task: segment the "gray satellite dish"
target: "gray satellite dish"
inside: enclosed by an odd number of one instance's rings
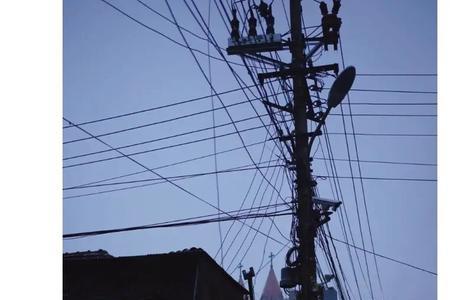
[[[349,66],[340,73],[332,85],[329,92],[327,101],[329,106],[334,108],[340,104],[347,94],[351,88],[355,78],[356,74],[356,70],[354,66]]]

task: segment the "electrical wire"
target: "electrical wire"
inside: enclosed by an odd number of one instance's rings
[[[249,196],[254,183],[257,176],[258,172],[255,171],[253,176],[242,201],[241,202],[239,209],[243,207]],[[228,228],[225,235],[224,240],[225,241],[226,241],[235,223],[234,221],[233,221]],[[262,178],[261,177],[261,181],[257,189],[257,191],[254,198],[253,199],[251,206],[253,206],[256,199],[256,197],[259,192],[259,190],[264,182]],[[264,147],[262,149],[258,162],[259,164],[262,161],[266,146],[264,143]],[[270,154],[269,158],[271,161],[274,155],[275,147],[272,147],[271,153]],[[214,256],[214,260],[216,258],[218,254],[222,249],[224,245],[222,244]],[[268,141],[268,134],[266,134],[265,141]],[[233,244],[236,237],[235,237],[230,244]],[[265,170],[267,176],[268,169]]]
[[[402,117],[437,117],[437,115],[435,114],[384,114],[364,113],[357,113],[351,114],[353,115],[342,113],[344,114],[330,113],[329,116],[341,116],[360,117],[397,117],[395,118]]]
[[[325,143],[329,159],[331,170],[332,177],[332,181],[334,185],[336,193],[336,199],[342,201],[342,209],[338,211],[338,215],[341,227],[345,240],[348,241],[348,237],[349,235],[354,244],[354,238],[352,228],[350,225],[345,199],[343,195],[342,189],[335,161],[330,139],[327,133],[327,128],[325,124],[324,128],[325,134]],[[350,263],[358,294],[360,299],[362,300],[361,291],[359,284],[358,278],[350,247],[347,245],[347,251],[349,258]],[[355,248],[355,254],[357,262],[362,274],[363,274],[361,263],[358,254]],[[325,158],[325,154],[323,150],[322,144],[320,143],[322,154]],[[346,228],[346,223],[348,226],[348,234]],[[344,222],[344,216],[346,222]],[[363,280],[365,281],[364,275]],[[328,174],[328,168],[327,171]]]
[[[166,178],[171,179],[185,179],[211,175],[230,173],[247,171],[256,170],[256,166],[255,168],[252,164],[249,165],[241,166],[233,168],[226,169],[208,172],[194,173],[179,175],[170,176],[166,176]],[[69,190],[103,187],[139,183],[157,181],[164,181],[160,178],[149,178],[147,179],[140,179],[136,180],[107,183],[95,184],[91,185],[75,186],[63,188],[64,191]],[[258,165],[258,168],[262,169],[282,167],[286,165],[278,164],[276,165],[265,166],[263,165]],[[279,161],[278,158],[277,160],[268,161],[264,163],[270,162]]]
[[[211,106],[213,111],[212,113],[213,137],[214,163],[215,177],[216,195],[218,211],[217,212],[218,216],[216,217],[220,218],[220,190],[219,185],[218,166],[217,151],[216,128],[216,121],[214,109],[215,108],[213,95],[211,97]],[[221,247],[223,244],[223,240],[221,223],[219,221],[218,223],[219,239]],[[212,26],[211,25],[211,1],[208,1],[208,27]],[[209,81],[212,82],[211,64],[211,60],[208,56],[208,72]],[[205,39],[207,42],[207,52],[209,56],[210,53],[210,47],[211,45],[209,40]],[[222,268],[224,259],[223,251],[221,251],[221,259],[220,264]],[[210,89],[210,93],[212,94],[212,89]],[[222,247],[219,248],[222,249]]]
[[[328,236],[331,239],[340,243],[347,244],[351,247],[361,251],[363,251],[376,256],[404,265],[417,270],[425,272],[429,274],[437,276],[437,272],[430,271],[425,269],[399,260],[367,250],[365,250],[357,246],[350,244],[346,243],[346,242],[334,237]]]
[[[174,25],[176,25],[174,22],[164,15],[151,7],[146,3],[140,0],[136,0],[146,8],[155,14],[161,17],[161,18]],[[204,38],[192,31],[180,25],[180,28],[184,31],[201,40],[205,41],[209,43],[209,40],[205,38]],[[209,51],[208,54],[209,55],[210,55]]]
[[[190,51],[191,54],[194,59],[196,64],[205,80],[206,80],[209,86],[214,92],[215,95],[221,104],[224,108],[227,115],[231,122],[233,122],[233,118],[224,104],[220,96],[218,96],[214,87],[210,81],[209,81],[207,76],[204,71],[198,59],[195,54],[190,47],[183,33],[179,27],[178,28],[178,23],[172,10],[170,5],[167,0],[165,2],[170,12],[171,16],[173,20],[177,25],[178,30],[183,39],[184,42]],[[253,158],[248,150],[245,146],[244,140],[240,132],[235,124],[233,124],[237,134],[248,156],[252,163],[256,166],[256,164]],[[224,59],[230,69],[232,67],[225,58],[220,50],[216,48],[221,55]],[[190,8],[185,1],[184,1],[190,12],[195,17]],[[258,170],[265,180],[267,181],[262,172],[258,168]],[[264,125],[265,129],[269,132],[268,127],[261,121]],[[212,41],[213,39],[215,46],[217,44],[211,34]],[[279,190],[277,195],[282,199]],[[275,188],[269,181],[268,183],[274,188]],[[196,7],[195,3],[193,2],[194,6]],[[252,106],[253,107],[252,103],[249,102]],[[207,33],[206,36],[209,38]],[[202,26],[202,30],[204,30]]]
[[[163,33],[149,26],[138,20],[119,8],[111,3],[105,0],[100,0],[111,7],[115,10],[133,21],[147,29],[160,36],[183,48],[187,48],[188,47],[170,37]],[[208,54],[200,50],[192,48],[191,50],[194,52],[201,54],[207,57],[208,57]],[[218,61],[222,61],[224,60],[217,57],[211,56],[209,57],[211,58]],[[242,66],[241,64],[233,62],[229,62],[232,64],[238,66]]]
[[[218,44],[215,39],[198,8],[194,1],[191,1],[196,11],[199,16],[202,24],[198,19],[190,7],[185,0],[184,2],[189,11],[194,18],[197,23],[204,33],[206,37],[212,41],[217,51],[227,64],[228,67],[235,78],[238,84],[242,87],[241,81],[245,86],[246,84],[240,77],[228,62],[228,61],[218,46]],[[206,78],[205,74],[201,67],[201,66],[193,53],[191,53],[196,61],[197,64],[205,78]],[[252,102],[248,101],[257,116],[259,116],[259,114]],[[282,147],[278,147],[280,151],[284,157],[284,155]],[[248,95],[247,95],[243,89],[243,93],[247,99],[249,99]],[[222,104],[222,101],[219,96],[219,100]],[[270,132],[269,131],[266,126],[266,131]],[[247,66],[244,62],[244,64],[247,69]],[[250,160],[252,159],[249,153]],[[181,36],[182,34],[181,30],[180,32]],[[264,123],[261,118],[261,122]],[[256,82],[253,83],[256,85]],[[185,39],[186,45],[187,43]],[[175,22],[175,17],[174,20]],[[203,27],[202,25],[203,22]],[[258,91],[259,93],[259,88]]]
[[[152,173],[166,181],[178,189],[198,200],[203,203],[213,208],[213,209],[217,209],[217,207],[183,187],[166,178],[158,173],[152,169],[149,168],[135,159],[124,153],[119,150],[116,150],[118,153],[124,156],[131,161],[136,164]],[[73,124],[79,129],[85,133],[89,135],[94,137],[91,133],[72,122],[66,118],[63,119],[72,124]],[[115,149],[114,148],[114,147],[97,137],[95,137],[96,140],[108,147]],[[221,208],[220,211],[226,215],[230,215],[224,211]],[[277,242],[282,244],[282,243],[270,237],[273,240],[277,241]],[[259,232],[264,235],[266,235],[262,232]]]
[[[373,238],[367,205],[366,195],[364,185],[363,179],[360,178],[360,182],[363,199],[364,208],[366,217],[369,234],[372,250],[375,253],[375,248]],[[362,173],[361,166],[359,160],[359,154],[357,141],[355,134],[353,137],[353,144],[354,144],[357,163],[358,170],[360,177],[362,177]],[[377,277],[381,292],[383,299],[384,297],[383,288],[379,269],[377,260],[374,255],[374,260],[376,269]],[[355,127],[353,118],[352,113],[350,97],[349,93],[347,93],[347,100],[349,104],[348,109],[349,109],[351,129],[354,134],[355,132]],[[345,68],[345,64],[343,50],[342,41],[339,37],[339,46],[341,57],[343,67]],[[364,239],[362,239],[363,245],[363,249],[365,249],[364,244]],[[341,107],[341,112],[343,113],[342,105]],[[367,260],[365,255],[366,264],[367,266]],[[345,121],[344,123],[344,129],[345,127]],[[369,278],[369,284],[370,282],[370,276]],[[373,292],[372,297],[373,299]]]
[[[101,134],[96,135],[101,137],[113,135],[121,133],[135,130],[149,127],[179,120],[189,118],[200,115],[205,114],[219,110],[224,109],[223,107],[219,108],[204,110],[179,116],[161,120],[136,126],[125,128],[118,130],[108,132]],[[93,139],[90,137],[86,137],[84,138],[80,138],[63,142],[63,145],[82,141]],[[240,102],[229,105],[228,108],[238,105],[245,104],[245,102]]]
[[[353,88],[349,90],[355,92],[369,92],[388,93],[397,93],[416,94],[437,94],[437,92],[435,91],[430,91],[410,90],[399,90],[379,89],[365,89],[357,88]],[[330,89],[325,87],[322,89]]]
[[[363,163],[367,163],[386,164],[402,165],[419,166],[437,166],[437,164],[433,163],[429,163],[409,162],[387,161],[377,160],[359,160],[359,162]],[[343,158],[333,158],[334,161],[343,161],[347,162],[350,160]],[[320,157],[314,157],[314,159],[321,160],[331,160],[330,158]],[[355,160],[351,159],[350,162],[357,162],[357,160]]]
[[[198,15],[199,14],[201,16],[201,14],[198,10],[197,8]],[[195,3],[193,2],[194,7],[195,5]],[[193,15],[192,11],[191,12]],[[186,2],[185,1],[185,3],[186,3]],[[189,8],[189,7],[188,6],[188,8]],[[194,17],[195,17],[195,16],[194,15]],[[202,18],[203,17],[201,17],[201,18]],[[199,25],[200,25],[200,24],[199,23]],[[206,33],[205,32],[205,34],[206,34]],[[233,73],[233,70],[232,71]],[[256,110],[255,111],[256,113]]]
[[[175,138],[180,137],[186,137],[186,136],[210,130],[228,126],[233,124],[230,122],[228,123],[224,123],[219,125],[207,127],[202,128],[175,134],[162,137],[144,141],[139,142],[125,145],[116,148],[118,149],[124,149],[148,144],[161,141]],[[101,150],[80,154],[70,156],[63,158],[64,161],[83,157],[106,153],[111,152],[111,149],[107,149],[105,150]],[[258,118],[256,117],[250,117],[234,121],[236,123],[241,123],[249,121]],[[214,138],[214,135],[210,138]]]
[[[348,138],[346,131],[347,131],[343,108],[341,105],[340,107],[342,115],[342,121],[344,133],[346,149],[350,172],[350,176],[352,183],[353,196],[356,209],[356,212],[361,240],[363,249],[366,249],[363,231],[358,198],[356,189],[355,178],[353,171],[353,167],[350,161],[351,160],[350,149]],[[369,266],[367,258],[367,253],[363,251],[365,266],[366,264],[366,269],[371,299],[374,300],[374,296],[370,273]],[[352,119],[353,116],[350,114]],[[363,202],[365,203],[365,198]]]
[[[209,95],[202,96],[185,100],[183,100],[169,104],[153,107],[148,108],[130,112],[128,113],[120,114],[98,119],[82,122],[76,124],[81,126],[111,120],[125,117],[143,113],[157,110],[176,106],[196,102],[202,100],[206,100],[210,99],[213,95],[209,94]],[[217,95],[224,95],[236,92],[242,91],[242,88],[237,88],[228,90],[217,93]],[[249,102],[247,101],[243,101],[227,105],[227,107],[243,104]],[[68,125],[63,126],[63,129],[72,128],[72,125],[68,124]],[[255,98],[249,101],[256,101],[260,98]],[[244,88],[251,88],[255,86],[248,86]],[[270,96],[276,96],[275,94]]]
[[[242,224],[241,225],[231,242],[229,244],[224,254],[224,257],[226,257],[230,251],[232,247],[236,241],[238,237],[244,228]],[[229,265],[226,269],[227,270],[231,267],[232,263],[236,257],[243,246],[249,234],[248,231],[243,240],[239,245],[239,247],[232,259],[230,264]],[[262,187],[264,183],[262,180],[253,198],[252,202],[250,206],[252,207],[254,206]],[[267,182],[266,185],[260,197],[259,198],[260,200],[258,206],[261,206],[264,198],[269,186]],[[273,169],[269,179],[270,181],[272,180],[276,170],[274,169]],[[255,220],[253,220],[251,224],[252,228],[254,226]],[[278,179],[278,175],[277,174],[275,181],[275,186],[276,184]]]
[[[248,238],[250,234],[250,231],[247,231],[247,232],[243,239],[240,243],[239,246],[226,269],[227,273],[231,267],[232,266],[234,261],[237,257]],[[240,260],[241,264],[245,257],[252,246],[255,239],[255,236],[254,236]],[[268,189],[269,185],[266,185],[266,186],[260,198],[259,206],[261,206],[264,198]],[[271,204],[274,198],[274,192],[275,190],[273,188],[268,205],[270,205]],[[275,179],[275,185],[277,185],[281,169],[279,169]],[[264,220],[261,221],[257,228],[259,231],[261,227]],[[253,219],[251,225],[252,226],[253,226],[257,219]],[[240,232],[243,227],[241,225],[241,228],[236,235],[236,237],[238,236]],[[226,254],[231,248],[231,244],[229,248],[228,248]],[[284,238],[289,241],[290,240],[283,236],[283,238]],[[281,176],[282,180],[283,180],[284,176]],[[273,172],[272,176],[273,176],[275,172]]]
[[[127,155],[134,156],[148,153],[157,151],[166,150],[171,148],[184,146],[206,141],[213,139],[213,137],[205,137],[207,138],[202,138],[181,143],[165,146],[134,152]],[[88,165],[96,163],[109,161],[124,158],[120,155],[110,157],[93,160],[63,166],[63,168],[69,168],[81,166]],[[264,126],[257,126],[249,128],[238,131],[240,133],[235,132],[231,132],[215,136],[217,138],[221,138],[255,130],[264,128]]]
[[[146,170],[142,171],[124,174],[119,176],[109,177],[104,179],[88,182],[83,184],[75,185],[78,187],[83,186],[100,183],[123,178],[149,172]],[[213,154],[209,154],[196,157],[184,160],[175,162],[154,167],[152,169],[156,170],[187,163],[214,156],[214,152]],[[217,155],[223,154],[243,149],[242,145],[241,147],[237,147],[217,152]],[[251,147],[263,144],[265,144],[267,140],[257,142],[247,145],[247,147]],[[68,197],[64,197],[64,199],[75,198],[83,196],[92,195],[88,194],[86,195],[80,195]],[[115,190],[106,191],[101,193],[117,191]],[[148,185],[141,185],[136,187],[143,187]],[[135,188],[135,187],[131,187],[127,189]]]
[[[348,134],[346,135],[359,136],[365,136],[390,137],[437,137],[437,134],[426,133],[422,134],[418,133],[370,133],[356,132],[354,133],[347,133]],[[342,132],[331,132],[330,135],[345,135],[346,133]]]
[[[355,75],[359,76],[374,77],[435,77],[438,75],[435,73],[358,73]]]
[[[87,237],[109,234],[116,233],[150,229],[163,228],[179,227],[197,225],[220,222],[230,221],[234,219],[239,220],[244,218],[248,219],[265,218],[270,217],[290,215],[292,213],[288,212],[289,213],[277,212],[279,213],[257,214],[252,214],[237,216],[230,215],[230,216],[218,218],[214,218],[202,220],[185,222],[181,222],[165,224],[158,224],[146,225],[130,227],[110,229],[91,231],[72,233],[64,234],[62,239],[69,239]]]

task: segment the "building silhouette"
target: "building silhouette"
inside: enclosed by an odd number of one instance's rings
[[[120,257],[114,257],[103,250],[69,253],[63,254],[63,300],[163,300],[208,300],[212,299],[223,300],[242,300],[248,291],[223,270],[203,249],[192,248],[181,251],[164,254],[156,254],[140,256]]]

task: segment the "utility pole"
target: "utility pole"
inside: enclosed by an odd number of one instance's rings
[[[255,277],[255,273],[253,267],[250,267],[249,271],[248,272],[244,270],[242,272],[244,279],[248,281],[249,292],[250,300],[255,300],[253,282],[253,277]]]
[[[276,67],[278,71],[258,74],[259,83],[263,85],[265,79],[273,78],[292,79],[292,98],[286,105],[270,102],[268,98],[262,100],[277,132],[279,140],[284,143],[291,157],[285,163],[294,174],[295,192],[293,196],[293,204],[294,226],[291,232],[293,246],[286,253],[286,267],[281,270],[281,279],[280,284],[281,288],[297,289],[298,300],[318,300],[323,298],[321,287],[316,281],[316,267],[315,240],[317,228],[329,221],[329,217],[341,203],[316,197],[314,188],[317,184],[312,175],[310,152],[312,144],[316,136],[321,135],[321,129],[331,109],[339,105],[352,85],[355,75],[355,68],[347,68],[336,80],[330,90],[327,102],[311,101],[310,89],[318,92],[322,91],[323,86],[317,83],[316,74],[331,71],[338,75],[338,64],[314,66],[311,57],[323,47],[326,52],[329,45],[333,45],[334,50],[337,50],[341,20],[337,15],[341,5],[339,0],[333,0],[333,7],[330,14],[326,3],[322,1],[319,6],[322,16],[322,36],[310,38],[302,34],[302,11],[301,0],[290,0],[290,29],[291,39],[284,41],[281,35],[276,33],[274,28],[275,20],[272,14],[272,6],[261,0],[259,5],[249,6],[249,10],[243,15],[250,13],[248,35],[241,37],[235,6],[232,10],[231,35],[228,41],[227,53],[270,64]],[[285,132],[277,123],[274,110],[291,114],[294,121],[294,132]],[[291,53],[291,62],[287,63],[262,55],[262,52],[282,51],[288,49]],[[264,19],[267,27],[265,34],[257,35],[256,22],[252,9],[256,9]],[[308,120],[317,123],[316,130],[308,132]],[[312,44],[313,48],[306,54],[306,47]],[[315,81],[308,85],[307,79]]]
[[[297,235],[299,239],[299,248],[300,256],[298,269],[301,288],[300,295],[300,299],[317,299],[317,295],[314,291],[316,285],[316,267],[315,263],[316,259],[314,241],[316,229],[313,223],[312,187],[311,173],[308,146],[309,139],[308,137],[306,112],[307,104],[311,102],[305,75],[306,64],[304,55],[305,43],[302,33],[301,20],[301,16],[302,8],[300,0],[290,0],[291,36],[291,50],[292,56],[291,67],[298,71],[292,75],[293,85],[294,118],[295,134],[295,147],[294,151],[295,157],[296,180],[297,208],[296,214],[300,224],[297,228]]]

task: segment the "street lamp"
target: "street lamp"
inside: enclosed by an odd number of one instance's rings
[[[329,92],[327,100],[328,107],[321,118],[317,127],[313,134],[309,143],[309,155],[315,138],[318,134],[321,128],[325,124],[325,120],[330,112],[332,108],[336,107],[340,104],[347,94],[351,88],[353,83],[356,76],[356,70],[354,66],[349,66],[340,73],[332,85]]]

